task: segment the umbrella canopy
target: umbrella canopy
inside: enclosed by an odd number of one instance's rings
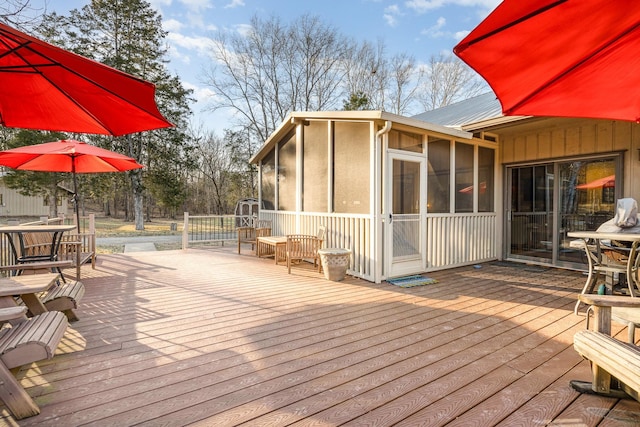
[[[62,49],[30,36],[0,23],[0,124],[9,127],[111,135],[118,136],[136,132],[174,126],[160,114],[155,101],[155,86],[150,83],[115,69]]]
[[[82,142],[73,140],[63,140],[59,141],[20,147],[0,152],[0,165],[20,170],[51,172],[68,172],[73,174],[75,211],[77,219],[78,231],[80,231],[79,211],[77,205],[77,180],[76,173],[90,173],[117,172],[138,169],[143,167],[134,159],[127,156]]]
[[[606,2],[598,0],[505,0],[482,22],[454,48],[454,52],[485,79],[493,89],[501,103],[505,115],[517,115],[601,118],[636,121],[640,120],[640,9],[640,3],[629,0],[613,0]]]
[[[615,187],[615,175],[612,175],[597,179],[584,184],[577,185],[575,188],[578,189],[587,189],[608,188]]]

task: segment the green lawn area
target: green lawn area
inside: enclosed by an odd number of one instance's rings
[[[135,224],[132,222],[110,217],[100,217],[96,216],[95,220],[97,237],[119,237],[138,236],[161,235],[179,235],[182,233],[183,225],[182,219],[179,220],[162,218],[154,218],[152,221],[144,223],[145,230],[135,230]],[[177,227],[177,231],[171,231],[171,223],[176,223]]]

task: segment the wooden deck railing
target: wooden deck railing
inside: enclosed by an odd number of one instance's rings
[[[81,233],[74,233],[81,243],[80,248],[81,253],[95,255],[96,251],[95,242],[95,214],[80,217],[80,227]],[[9,236],[0,232],[0,265],[14,265],[17,261],[10,247]],[[22,223],[20,225],[62,224],[75,224],[75,217],[66,217],[62,216],[54,218],[41,217],[41,220]],[[92,258],[92,266],[94,262]],[[79,266],[77,266],[79,274]]]

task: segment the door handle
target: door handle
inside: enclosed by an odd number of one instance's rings
[[[389,223],[391,224],[393,220],[393,215],[391,214],[389,214]]]

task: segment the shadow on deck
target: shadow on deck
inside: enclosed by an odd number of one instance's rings
[[[341,282],[329,282],[311,268],[295,267],[289,276],[284,266],[225,248],[100,255],[96,270],[86,269],[86,294],[77,312],[81,320],[71,325],[54,359],[24,368],[17,376],[40,406],[42,414],[19,422],[23,426],[128,425],[302,425],[476,425],[480,426],[549,425],[639,425],[640,406],[637,402],[581,395],[569,388],[569,379],[590,380],[589,365],[572,349],[573,334],[584,327],[584,318],[571,312],[586,276],[570,271],[497,263],[430,273],[439,283],[413,288],[398,288],[387,283],[375,284],[351,277]],[[4,409],[4,423],[16,425]]]

